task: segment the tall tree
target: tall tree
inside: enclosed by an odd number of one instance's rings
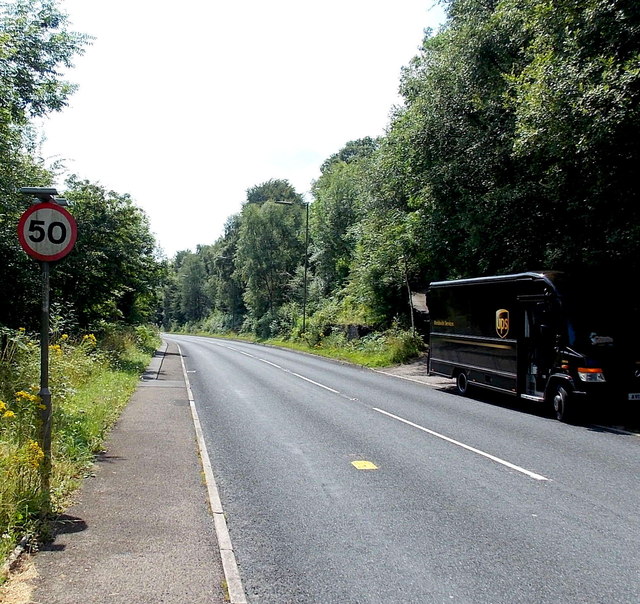
[[[407,214],[397,209],[382,210],[378,209],[370,213],[359,225],[359,235],[350,280],[347,289],[348,295],[355,299],[360,309],[360,315],[369,324],[384,327],[394,318],[407,317],[407,326],[410,319],[409,294],[410,280],[416,268],[416,261],[419,256]]]
[[[302,196],[296,192],[292,185],[287,180],[277,179],[272,179],[268,181],[250,188],[247,192],[247,204],[261,204],[270,201],[288,201],[302,203]]]
[[[39,282],[32,278],[31,271],[33,264],[20,249],[15,230],[20,215],[26,208],[29,201],[15,191],[22,186],[49,186],[53,179],[52,174],[37,157],[33,134],[29,126],[29,119],[62,109],[74,87],[60,76],[62,69],[70,66],[74,57],[82,53],[89,37],[68,30],[66,16],[58,9],[55,1],[17,0],[0,6],[0,258],[0,288],[12,294],[0,297],[0,323],[14,327],[27,326],[32,317],[38,316]]]
[[[355,226],[361,218],[360,201],[362,195],[363,181],[367,179],[366,162],[377,149],[377,142],[370,138],[347,142],[346,146],[324,162],[321,169],[321,176],[313,183],[312,190],[315,200],[311,207],[311,228],[313,243],[313,260],[316,278],[319,282],[321,293],[327,295],[344,287],[350,272],[356,244]]]
[[[3,4],[0,19],[0,105],[3,119],[16,123],[25,123],[28,117],[41,116],[64,107],[75,86],[62,78],[61,69],[72,67],[72,60],[75,55],[81,54],[90,38],[85,35],[68,31],[66,27],[68,19],[58,8],[56,0],[17,0],[8,4]]]
[[[385,166],[384,188],[392,187],[387,197],[393,197],[417,213],[423,223],[431,276],[452,276],[458,274],[476,274],[504,270],[513,262],[513,253],[508,254],[502,245],[509,232],[502,225],[506,210],[519,216],[511,227],[516,239],[524,238],[527,224],[526,199],[520,199],[521,191],[514,185],[513,176],[519,172],[511,157],[514,115],[505,108],[504,97],[506,86],[504,75],[518,68],[519,55],[510,30],[493,19],[496,2],[477,0],[451,2],[449,27],[437,36],[427,36],[421,53],[402,74],[401,90],[406,100],[405,108],[397,114],[384,150],[389,157]],[[493,236],[496,241],[486,241]]]
[[[553,3],[548,0],[537,0],[524,5],[513,0],[505,0],[498,15],[501,19],[514,23],[526,36],[523,46],[524,69],[508,78],[510,107],[515,114],[514,154],[527,169],[528,182],[538,183],[546,211],[553,214],[545,249],[545,261],[561,267],[585,264],[610,270],[622,265],[626,271],[640,269],[640,196],[637,185],[637,168],[640,156],[640,5],[633,0],[591,0]]]
[[[200,249],[197,253],[189,253],[185,255],[177,275],[179,301],[179,305],[185,322],[194,322],[199,321],[206,317],[211,309],[211,301],[206,291],[207,273],[201,251]]]
[[[258,191],[259,187],[252,189],[242,212],[237,251],[235,256],[237,274],[245,283],[244,301],[248,310],[251,327],[262,336],[271,335],[271,324],[275,319],[279,307],[291,298],[291,293],[287,286],[293,277],[304,256],[304,239],[303,212],[297,210],[296,205],[290,206],[275,204],[276,200],[264,202],[260,205],[249,200],[258,197],[266,197],[271,194],[271,182],[265,184],[265,192]],[[293,191],[293,202],[302,198]],[[302,209],[303,204],[298,201],[297,206]]]
[[[236,255],[240,233],[240,215],[236,214],[230,217],[226,222],[224,235],[211,247],[212,267],[210,274],[211,294],[214,301],[214,309],[220,312],[223,317],[223,328],[234,330],[239,330],[244,320],[246,309],[243,298],[244,283],[236,269]]]
[[[74,249],[56,269],[56,274],[54,295],[69,309],[75,310],[80,325],[85,327],[93,325],[100,320],[121,320],[131,323],[155,320],[158,304],[159,288],[164,272],[164,267],[158,256],[155,240],[150,230],[148,219],[142,210],[135,205],[130,197],[106,190],[100,185],[73,177],[68,180],[65,196],[72,202],[72,212],[78,224],[78,238]]]

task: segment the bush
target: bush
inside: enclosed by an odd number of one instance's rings
[[[148,325],[142,325],[134,328],[136,346],[145,353],[152,354],[158,348],[160,341],[159,331],[157,327]]]

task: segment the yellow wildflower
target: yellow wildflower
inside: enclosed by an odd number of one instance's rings
[[[7,410],[7,404],[0,400],[0,412],[5,412],[3,411]]]
[[[14,412],[10,410],[6,410],[3,414],[2,417],[5,419],[10,419],[16,416]]]
[[[41,399],[38,395],[32,394],[29,393],[23,390],[15,393],[16,398],[21,399],[32,402],[37,402]]]
[[[97,340],[94,334],[90,333],[92,334],[85,334],[82,339],[83,343],[87,343],[93,346],[97,345]]]
[[[42,462],[44,458],[44,453],[40,445],[36,441],[30,440],[27,445],[27,461],[33,468],[38,468]]]

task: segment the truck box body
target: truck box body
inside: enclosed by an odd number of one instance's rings
[[[602,280],[578,279],[570,280],[566,275],[556,272],[532,272],[500,276],[430,283],[427,299],[431,320],[429,368],[431,373],[456,378],[459,392],[464,393],[469,384],[499,391],[529,399],[553,404],[560,419],[578,404],[623,401],[640,404],[640,357],[637,303],[630,294]]]

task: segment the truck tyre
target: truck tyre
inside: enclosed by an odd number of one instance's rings
[[[575,415],[575,411],[569,394],[569,389],[563,384],[559,383],[554,386],[552,397],[553,410],[555,414],[556,419],[563,422],[569,422],[573,420]]]
[[[468,395],[469,389],[469,384],[467,376],[464,371],[460,371],[456,377],[456,389],[458,394],[464,396]]]

